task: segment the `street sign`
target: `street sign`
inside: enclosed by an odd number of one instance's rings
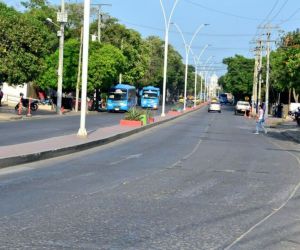
[[[68,21],[68,16],[67,12],[57,12],[57,22],[62,23],[67,23]]]

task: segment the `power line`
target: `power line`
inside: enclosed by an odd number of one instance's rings
[[[219,13],[225,15],[234,17],[238,18],[243,19],[254,21],[261,20],[261,19],[249,17],[242,16],[227,12],[222,11],[212,8],[202,5],[198,3],[196,3],[190,0],[184,0],[187,2],[194,5],[199,7],[210,11]]]
[[[266,21],[268,21],[268,19],[272,13],[275,9],[277,5],[279,2],[279,0],[277,0],[274,4],[270,11],[269,12],[266,17],[260,24],[261,25]]]
[[[233,34],[209,33],[200,33],[204,36],[209,36],[216,37],[214,36],[223,37],[245,37],[254,36],[251,34]],[[138,24],[134,23],[121,19],[118,20],[123,22],[123,23],[138,27],[154,30],[161,31],[161,32],[165,32],[166,31],[162,28],[155,27],[153,26]],[[188,35],[193,35],[193,33],[191,32],[182,32],[183,34]],[[178,32],[174,31],[170,30],[170,33],[176,33]]]
[[[272,22],[280,13],[284,8],[288,2],[290,0],[285,0],[285,2],[283,3],[278,11],[269,22]]]
[[[280,22],[278,25],[282,25],[282,24],[287,22],[291,20],[289,19],[292,19],[300,10],[300,8],[296,9],[292,14],[293,15],[291,15],[286,19]]]

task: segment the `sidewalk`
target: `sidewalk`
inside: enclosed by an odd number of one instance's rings
[[[31,112],[31,116],[30,117],[26,116],[28,115],[26,110],[24,109],[21,114],[20,116],[17,111],[13,108],[15,107],[10,106],[3,104],[5,105],[0,106],[0,122],[6,121],[10,121],[26,119],[36,119],[52,117],[56,115],[57,115],[56,111],[51,109],[49,106],[45,105],[39,105],[39,109],[37,111]],[[79,115],[73,111],[72,111],[66,110],[63,115]]]
[[[164,117],[158,116],[154,117],[155,122],[141,127],[134,127],[122,126],[118,124],[104,128],[100,128],[94,131],[90,132],[86,138],[81,138],[74,134],[50,138],[26,143],[4,146],[0,146],[0,169],[6,167],[17,165],[60,156],[80,151],[112,142],[129,136],[136,133],[153,127],[166,122],[172,120],[199,109],[207,104],[202,104],[193,109],[187,109],[184,113],[180,113],[180,115],[168,114]],[[13,110],[7,108],[5,113],[0,108],[0,120],[26,119],[27,115],[20,116]],[[35,115],[35,118],[40,117],[45,117],[45,115]],[[53,116],[53,113],[46,114],[46,116]],[[71,111],[68,115],[73,115]]]
[[[280,133],[290,140],[300,144],[300,126],[298,126],[296,122],[291,119],[286,119],[269,117],[266,123],[266,125],[272,130],[274,130]]]

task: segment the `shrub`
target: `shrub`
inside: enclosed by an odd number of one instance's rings
[[[124,118],[126,120],[134,120],[139,121],[140,119],[141,114],[142,116],[142,111],[137,109],[134,107],[130,109],[129,110],[126,114]]]
[[[179,105],[175,105],[171,107],[171,111],[181,111],[181,107]]]
[[[142,113],[146,115],[147,119],[150,118],[154,117],[153,116],[153,114],[150,109],[146,109],[145,111],[144,109]]]

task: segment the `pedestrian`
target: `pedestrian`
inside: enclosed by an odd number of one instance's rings
[[[2,106],[2,99],[4,94],[3,93],[2,89],[0,87],[0,106]]]
[[[265,123],[264,116],[264,112],[262,104],[261,105],[260,103],[258,112],[257,116],[256,125],[256,130],[255,134],[259,134],[259,131],[260,129],[264,131],[265,135],[267,133],[267,129],[264,126],[264,121]]]

